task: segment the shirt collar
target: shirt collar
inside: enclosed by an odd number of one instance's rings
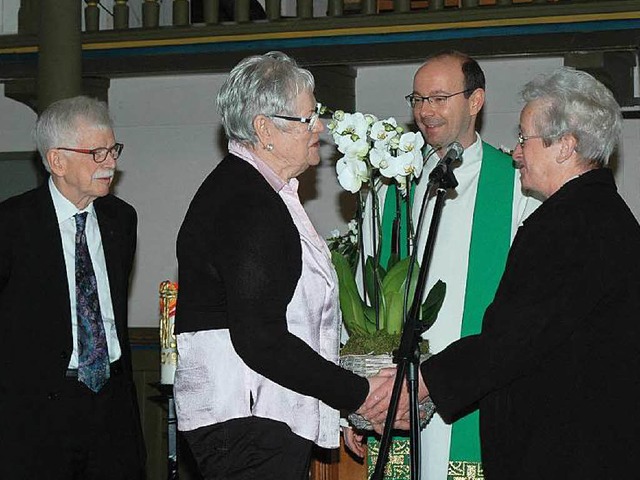
[[[48,183],[49,188],[53,202],[58,224],[62,223],[73,217],[76,214],[82,212],[86,212],[90,215],[95,216],[95,209],[92,201],[85,209],[80,210],[59,191],[56,186],[51,177],[50,176]]]
[[[481,161],[482,155],[481,157],[482,149],[482,140],[479,134],[476,131],[476,138],[475,142],[465,149],[463,153],[463,164],[466,160],[467,165],[474,160]]]
[[[276,192],[280,192],[286,184],[269,166],[252,151],[237,141],[230,140],[228,146],[228,152],[246,161],[256,168]]]

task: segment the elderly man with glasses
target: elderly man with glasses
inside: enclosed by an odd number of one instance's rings
[[[414,76],[413,91],[405,97],[412,111],[414,120],[425,139],[425,170],[413,194],[413,218],[417,220],[426,193],[429,174],[448,151],[452,143],[457,142],[464,148],[461,161],[455,162],[453,171],[460,185],[448,192],[433,250],[426,291],[439,279],[447,283],[447,293],[437,321],[425,335],[433,353],[437,353],[459,338],[480,332],[482,324],[482,314],[492,298],[504,267],[509,246],[517,228],[540,202],[524,195],[510,157],[483,141],[475,128],[485,100],[485,75],[475,60],[458,51],[444,51],[429,57],[419,68]],[[478,418],[475,414],[460,418],[452,424],[446,424],[437,412],[422,433],[422,477],[428,480],[437,480],[455,477],[473,478],[473,472],[481,473]],[[383,208],[381,259],[389,258],[393,223],[396,213],[396,197],[395,186],[381,191]],[[364,452],[350,431],[345,438],[357,453]],[[425,247],[428,232],[424,231],[419,236],[419,260]],[[424,224],[429,226],[435,202],[430,200]],[[364,222],[365,240],[373,236],[366,230],[372,222]],[[406,256],[406,251],[400,251],[400,257]]]
[[[58,101],[45,110],[37,121],[34,134],[36,143],[50,177],[45,185],[0,203],[0,330],[0,364],[3,372],[0,381],[0,430],[4,439],[0,454],[0,478],[35,479],[131,480],[144,478],[145,452],[132,373],[127,324],[127,295],[136,244],[137,214],[131,206],[109,193],[123,145],[116,142],[106,104],[83,96]]]

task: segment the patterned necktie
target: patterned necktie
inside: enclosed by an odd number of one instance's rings
[[[87,212],[75,214],[76,226],[75,249],[75,265],[77,312],[78,372],[78,379],[94,392],[98,392],[109,379],[110,369],[108,352],[105,333],[101,315],[97,287],[97,283],[88,249],[85,231]]]

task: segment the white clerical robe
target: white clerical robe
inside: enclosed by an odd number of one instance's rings
[[[478,134],[476,141],[464,151],[461,165],[454,169],[454,174],[459,184],[453,191],[449,191],[444,205],[434,246],[425,295],[439,278],[447,284],[446,296],[436,322],[423,336],[428,339],[431,353],[438,353],[460,337],[462,322],[473,216],[482,157],[482,141]],[[422,432],[421,443],[421,471],[423,480],[446,480],[451,436],[451,425],[446,425],[437,413]],[[512,216],[511,242],[517,229],[541,202],[522,194],[519,174],[515,171]],[[415,190],[413,205],[413,220],[416,227],[419,217],[420,209],[427,187],[429,174],[440,159],[434,154],[427,162]],[[421,261],[435,202],[434,197],[429,200],[426,214],[418,240],[419,254],[417,260]],[[370,221],[365,221],[362,229],[370,255]],[[383,209],[386,187],[380,190],[380,208]],[[370,219],[370,211],[365,216]]]

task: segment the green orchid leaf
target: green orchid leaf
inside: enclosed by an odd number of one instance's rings
[[[339,301],[345,327],[350,334],[357,332],[364,334],[370,330],[367,327],[364,312],[364,304],[361,299],[350,267],[348,261],[345,256],[337,252],[332,252],[332,260],[338,277],[339,289]]]
[[[394,265],[387,274],[383,283],[383,296],[387,295],[391,292],[404,292],[406,285],[406,281],[411,260],[408,256]],[[417,263],[413,270],[409,294],[409,302],[411,302],[416,287],[419,270]]]
[[[402,329],[403,322],[404,318],[403,314],[404,306],[404,294],[409,264],[410,266],[410,257],[396,263],[388,272],[382,284],[382,296],[385,302],[385,307],[384,309],[386,320],[384,328],[388,333],[399,333]]]
[[[403,313],[404,299],[404,291],[398,292],[388,292],[385,297],[387,305],[386,306],[386,322],[385,329],[387,333],[392,334],[401,333],[403,327],[404,317]]]
[[[431,289],[422,305],[421,311],[422,313],[421,317],[421,322],[423,326],[423,331],[428,330],[435,322],[444,300],[446,293],[446,283],[440,280],[438,280]]]
[[[368,334],[375,334],[379,329],[376,323],[376,315],[375,308],[371,306],[365,306],[364,309],[365,324],[365,328]],[[380,313],[378,320],[381,324],[384,324],[384,315],[382,310]]]

